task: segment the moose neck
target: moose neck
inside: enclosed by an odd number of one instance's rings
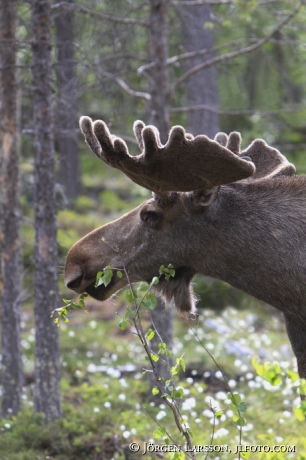
[[[306,185],[306,179],[297,177],[293,179],[283,178],[273,179],[264,183],[238,184],[222,187],[219,196],[206,215],[202,229],[202,248],[203,259],[197,258],[199,265],[195,269],[205,275],[220,279],[284,311],[292,310],[306,298],[306,273],[305,246],[301,246],[305,236],[306,215],[304,211],[306,203],[305,193]]]

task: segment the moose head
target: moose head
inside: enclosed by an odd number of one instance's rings
[[[178,126],[171,129],[167,143],[162,145],[156,128],[137,121],[134,125],[134,132],[142,153],[138,156],[131,156],[124,141],[110,133],[105,123],[99,120],[93,123],[89,117],[81,117],[80,127],[91,150],[107,164],[120,170],[136,183],[152,191],[153,197],[120,218],[93,231],[76,243],[69,251],[65,269],[66,286],[78,293],[86,292],[97,300],[105,300],[130,282],[151,281],[161,265],[174,264],[175,276],[168,281],[161,279],[155,290],[169,303],[173,299],[177,309],[183,312],[191,312],[195,309],[191,283],[193,276],[198,273],[220,279],[274,306],[284,313],[287,330],[297,360],[300,376],[306,378],[306,310],[304,306],[306,295],[306,245],[305,230],[306,178],[295,176],[295,167],[277,150],[269,146],[261,139],[256,140],[244,151],[240,151],[241,137],[237,131],[227,135],[219,132],[214,141],[203,135],[194,137]],[[95,287],[96,273],[108,265],[128,273],[129,281],[125,275],[121,278],[114,277],[108,286]]]

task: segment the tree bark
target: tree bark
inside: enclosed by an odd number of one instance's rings
[[[78,124],[76,93],[77,89],[76,84],[76,75],[74,53],[74,10],[62,7],[56,9],[55,23],[57,47],[57,85],[58,89],[57,118],[58,142],[57,146],[60,157],[60,182],[63,186],[69,205],[73,205],[74,201],[80,193],[81,187],[78,148],[78,141],[76,131]],[[73,0],[68,0],[68,2],[73,4]]]
[[[157,127],[160,133],[161,142],[165,143],[168,137],[169,125],[168,75],[167,59],[168,55],[168,0],[150,0],[150,53],[151,61],[157,63],[150,71],[151,76],[150,83],[150,89],[151,99],[150,103],[151,115],[151,123]],[[157,332],[150,343],[153,351],[158,353],[158,344],[164,340],[168,348],[172,348],[173,338],[173,318],[172,311],[166,308],[162,300],[158,297],[158,303],[155,309],[151,311],[152,326]],[[160,376],[166,380],[170,378],[169,367],[163,362],[164,356],[155,364]],[[152,389],[156,384],[155,377],[150,372],[150,385]],[[169,358],[170,366],[173,361]]]
[[[1,73],[1,99],[2,103],[1,139],[1,187],[2,191],[1,210],[2,225],[1,240],[2,249],[1,264],[3,285],[2,300],[2,382],[3,386],[2,405],[2,416],[17,414],[21,407],[22,381],[21,337],[20,328],[20,248],[19,231],[20,219],[18,178],[19,174],[18,160],[19,156],[17,126],[17,88],[16,65],[16,4],[15,0],[1,0],[0,19]]]
[[[184,7],[180,8],[183,25],[184,37],[184,44],[185,52],[191,52],[204,49],[213,49],[214,41],[213,27],[211,10],[211,5],[200,5],[202,6]],[[218,97],[216,68],[213,66],[196,73],[186,81],[186,97],[188,106],[205,105],[217,109],[218,107]],[[204,110],[189,111],[188,118],[188,131],[195,135],[204,134],[212,139],[219,130],[218,121],[218,115]],[[212,58],[213,54],[209,53],[204,56],[195,57],[188,59],[186,65],[188,70]]]
[[[56,220],[54,154],[53,131],[51,78],[52,72],[50,30],[50,5],[48,0],[32,0],[32,15],[33,37],[32,43],[33,55],[34,115],[34,141],[35,163],[34,185],[35,195],[35,226],[36,236],[35,259],[35,316],[36,334],[34,411],[43,413],[46,422],[51,422],[61,416],[59,383],[60,377],[58,333],[58,329],[50,318],[51,311],[58,306],[58,293]]]
[[[162,142],[166,142],[168,134],[170,121],[169,120],[168,76],[168,68],[167,64],[168,52],[168,0],[150,0],[150,60],[156,64],[150,71],[150,86],[151,102],[150,106],[151,116],[151,123],[158,128]]]
[[[157,353],[158,351],[158,344],[162,342],[166,343],[168,349],[172,350],[173,344],[173,311],[171,307],[166,307],[163,301],[158,297],[158,303],[155,309],[151,311],[151,322],[152,320],[151,328],[156,332],[150,343],[153,351]],[[173,359],[166,354],[162,354],[159,361],[155,363],[158,373],[164,380],[171,380],[171,367],[173,364]],[[149,373],[150,383],[151,389],[156,387],[156,380],[153,373]]]

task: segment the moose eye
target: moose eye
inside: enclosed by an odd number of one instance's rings
[[[141,212],[141,218],[143,222],[144,222],[151,227],[156,227],[160,220],[160,214],[154,211],[145,211],[145,210]]]

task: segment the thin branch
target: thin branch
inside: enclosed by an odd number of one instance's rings
[[[217,5],[230,4],[236,3],[232,0],[192,0],[190,1],[171,1],[170,4],[172,6],[192,6],[211,5]],[[279,0],[262,0],[258,2],[258,5],[263,5],[276,2]]]
[[[285,113],[289,113],[293,112],[302,111],[306,109],[306,104],[300,105],[295,105],[282,108],[277,110],[263,111],[254,109],[240,110],[221,110],[210,106],[204,105],[200,105],[181,107],[175,107],[170,109],[171,112],[191,112],[201,110],[206,110],[206,111],[220,115],[258,115],[262,116],[275,115]]]
[[[106,71],[99,69],[99,73],[108,77],[112,79],[118,83],[127,93],[134,97],[138,97],[143,98],[147,100],[151,100],[151,95],[148,93],[144,92],[136,91],[129,87],[127,83],[125,81],[118,77]]]
[[[296,144],[292,143],[290,144],[275,144],[275,148],[276,148],[282,151],[290,151],[299,150],[306,150],[306,144],[304,143]]]
[[[243,38],[232,41],[210,49],[205,48],[200,50],[189,52],[183,53],[179,55],[176,55],[166,60],[166,65],[174,64],[179,61],[208,54],[214,54],[219,51],[226,47],[226,48],[242,43],[242,42],[257,43],[259,39],[253,38],[247,39]],[[296,40],[288,39],[284,39],[280,40],[278,39],[270,38],[268,41],[269,43],[285,45],[293,45],[306,46],[306,42]],[[137,69],[137,73],[140,74],[156,66],[156,62],[151,62],[146,64],[145,64]]]
[[[230,4],[234,3],[233,0],[194,0],[192,1],[172,1],[171,0],[170,5],[175,6],[191,6],[210,5],[215,5]]]
[[[98,12],[95,12],[87,8],[80,5],[74,3],[70,3],[63,1],[51,6],[51,8],[55,9],[60,8],[64,8],[67,10],[71,10],[73,9],[82,13],[87,14],[94,18],[106,20],[118,23],[129,24],[140,25],[144,27],[149,27],[149,22],[135,19],[127,18],[121,18]]]
[[[152,368],[155,378],[157,387],[162,395],[164,395],[164,386],[162,383],[162,379],[159,374],[156,368],[155,363],[152,358],[152,351],[144,333],[141,321],[139,314],[139,310],[140,304],[137,304],[132,285],[130,280],[129,275],[123,262],[122,261],[123,268],[132,296],[134,308],[134,314],[132,318],[131,318],[136,331],[136,334],[144,348]],[[188,446],[191,447],[192,445],[192,441],[188,430],[185,425],[181,423],[181,417],[175,400],[170,401],[166,396],[161,396],[165,403],[172,411],[176,425],[179,431],[185,438]],[[185,454],[194,460],[196,460],[195,454],[192,451],[191,454]]]
[[[256,43],[254,45],[248,46],[239,50],[234,51],[211,59],[194,67],[185,73],[176,81],[172,87],[172,92],[174,92],[179,85],[196,73],[206,68],[214,65],[220,62],[231,59],[235,57],[250,53],[263,46],[275,33],[279,31],[297,14],[301,7],[303,3],[299,3],[289,15],[282,21],[265,37],[261,39]]]

